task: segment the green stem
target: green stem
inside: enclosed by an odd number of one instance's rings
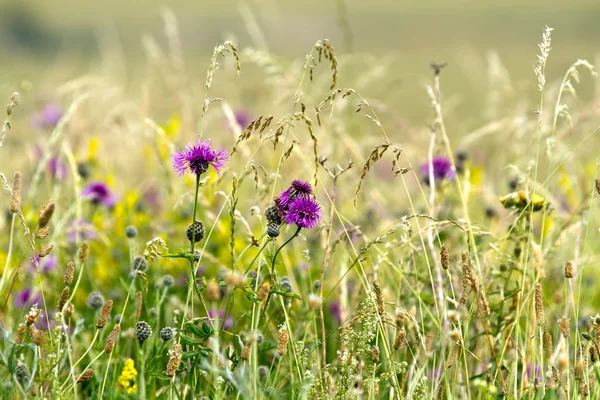
[[[276,278],[275,269],[276,258],[280,251],[298,235],[301,229],[298,225],[296,232],[285,242],[278,248],[274,255],[272,259],[271,274],[271,281],[275,284],[277,284]],[[264,306],[259,323],[259,326],[264,321],[269,303],[272,296],[272,292],[270,291]]]

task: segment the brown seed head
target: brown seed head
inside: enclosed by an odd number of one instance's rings
[[[446,362],[446,368],[452,368],[452,367],[456,361],[458,353],[459,345],[457,344],[455,344],[452,348]]]
[[[441,263],[442,267],[444,270],[448,270],[449,266],[449,253],[447,248],[444,244],[441,248],[440,256],[441,258]]]
[[[39,347],[42,347],[44,342],[44,333],[36,328],[34,324],[30,324],[32,325],[29,325],[29,333],[32,340],[35,345]]]
[[[177,370],[180,364],[183,352],[181,344],[175,343],[169,351],[169,357],[170,355],[169,361],[167,365],[166,371],[166,375],[171,377],[175,376]]]
[[[220,287],[218,283],[213,279],[212,279],[207,282],[206,291],[206,295],[208,300],[211,301],[216,301],[220,300]]]
[[[90,380],[93,376],[94,376],[95,372],[92,368],[88,368],[82,373],[76,376],[76,382],[79,383]]]
[[[394,349],[397,350],[404,347],[406,344],[406,331],[404,327],[401,327],[398,331],[394,344]]]
[[[107,342],[104,348],[104,352],[108,354],[112,352],[113,351],[121,329],[120,324],[115,324],[112,330],[107,339]]]
[[[12,192],[10,208],[11,213],[15,213],[19,211],[21,207],[21,178],[22,178],[21,174],[18,170],[14,175]]]
[[[141,291],[138,291],[136,294],[136,320],[139,320],[141,316],[143,301],[143,296]]]
[[[64,306],[69,298],[70,294],[70,290],[69,286],[65,286],[62,291],[58,303],[57,308],[59,312],[62,312]]]
[[[257,294],[257,299],[260,301],[264,301],[267,297],[269,293],[270,289],[270,285],[266,282],[262,284]]]
[[[535,295],[534,299],[535,305],[535,309],[536,323],[540,326],[545,326],[545,319],[543,301],[543,296],[541,284],[537,283],[535,287]]]
[[[564,274],[565,278],[569,279],[573,278],[574,274],[574,270],[573,265],[571,261],[567,261],[564,268]]]
[[[79,251],[79,257],[82,262],[84,262],[87,260],[89,253],[89,245],[87,241],[84,241],[81,245]]]
[[[600,178],[596,178],[595,181],[595,185],[597,193],[600,195]]]
[[[36,238],[41,240],[46,239],[49,235],[49,228],[47,225],[46,227],[39,229],[35,234]]]
[[[378,347],[379,346],[374,345],[373,347],[372,345],[371,351],[372,357],[374,362],[379,362],[380,358],[380,351]]]
[[[570,334],[570,330],[569,325],[570,325],[570,321],[568,318],[564,317],[559,321],[560,328],[562,335],[566,338],[568,338]]]
[[[544,354],[546,357],[546,359],[550,359],[552,357],[553,351],[552,335],[548,332],[547,331],[544,335],[543,339],[543,346]]]
[[[377,308],[378,312],[380,315],[384,313],[384,305],[382,293],[381,288],[378,281],[376,279],[373,283],[374,292],[376,299]]]
[[[39,213],[38,226],[39,229],[44,228],[49,222],[52,216],[55,209],[55,204],[53,200],[49,200]]]
[[[287,328],[283,327],[279,330],[278,348],[277,346],[277,348],[278,354],[282,356],[286,354],[289,337],[289,336]]]
[[[52,244],[48,244],[42,248],[38,256],[42,258],[48,256],[52,251],[54,247],[54,245]]]
[[[254,341],[253,337],[250,337],[245,343],[241,353],[241,360],[248,360],[250,356],[251,351],[253,342]]]
[[[104,327],[108,321],[113,307],[113,300],[109,300],[104,303],[96,324],[97,328],[100,329]]]
[[[69,262],[67,265],[64,276],[64,284],[68,286],[70,286],[73,281],[74,277],[74,272],[75,266],[73,262]]]
[[[74,306],[73,303],[70,303],[66,305],[63,310],[63,315],[68,318],[69,317],[73,314],[74,310]]]
[[[18,327],[16,342],[17,344],[21,344],[23,340],[23,339],[26,329],[27,326],[23,323],[20,323]]]

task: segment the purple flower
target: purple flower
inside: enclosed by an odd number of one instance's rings
[[[68,228],[67,233],[67,240],[71,243],[75,243],[77,239],[77,234],[79,234],[81,240],[88,240],[95,239],[97,236],[96,230],[94,226],[91,222],[81,219],[78,221],[73,221]]]
[[[333,302],[329,304],[328,309],[330,313],[338,323],[341,323],[342,316],[341,315],[341,308],[339,302]]]
[[[53,178],[58,179],[62,179],[66,177],[67,173],[67,166],[59,161],[58,158],[55,157],[50,159],[47,165],[47,168]]]
[[[39,129],[43,129],[54,128],[59,122],[63,116],[63,112],[60,106],[53,104],[47,104],[44,108],[35,114],[32,119],[32,124],[35,128]]]
[[[297,180],[293,180],[289,188],[282,192],[275,204],[285,212],[287,212],[292,202],[297,199],[309,199],[313,196],[313,191],[311,185],[305,181]]]
[[[309,198],[296,198],[290,205],[288,210],[285,215],[285,223],[290,224],[294,224],[301,228],[313,228],[317,226],[322,217],[320,207],[316,200]]]
[[[102,182],[91,182],[82,192],[82,196],[91,200],[95,204],[102,204],[109,208],[115,205],[117,199],[116,195],[112,194],[110,190],[106,184]]]
[[[252,116],[250,112],[246,109],[238,109],[234,111],[234,114],[235,120],[239,126],[243,129],[245,129],[249,124],[252,120]]]
[[[39,266],[39,268],[42,273],[46,273],[56,268],[56,266],[59,264],[55,255],[49,255],[43,258],[39,257],[39,255],[33,255],[30,260],[30,270],[34,272],[36,271],[36,266],[35,268],[36,262]]]
[[[41,304],[41,297],[38,293],[34,294],[31,288],[24,288],[23,290],[15,292],[13,298],[15,307],[20,309],[24,308],[29,307],[34,304]]]
[[[230,329],[233,325],[233,321],[231,316],[230,314],[225,318],[224,323],[224,329],[226,330]],[[208,311],[210,319],[216,319],[217,314],[217,310],[212,309]],[[219,310],[218,311],[218,318],[220,322],[223,322],[225,310],[221,309]]]
[[[183,175],[188,169],[192,174],[200,175],[208,170],[211,164],[218,174],[220,174],[220,170],[225,167],[225,163],[228,159],[227,151],[223,149],[216,151],[211,148],[211,142],[207,140],[202,142],[198,138],[195,145],[188,144],[184,150],[175,152],[172,157],[173,165],[179,176]]]
[[[448,158],[439,156],[433,158],[432,162],[433,172],[434,179],[437,181],[446,179],[451,180],[455,178],[455,174],[452,168],[452,163]],[[429,184],[430,170],[430,166],[429,161],[421,166],[421,173],[423,174],[425,182]]]

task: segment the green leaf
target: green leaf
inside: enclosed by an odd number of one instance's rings
[[[197,339],[186,335],[180,334],[180,339],[182,344],[190,345],[194,346],[195,345],[202,345],[204,342],[204,340]]]

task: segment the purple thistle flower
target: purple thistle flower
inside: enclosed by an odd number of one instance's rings
[[[34,294],[31,288],[25,288],[20,291],[15,292],[13,298],[15,307],[20,309],[29,307],[34,304],[41,304],[41,297],[38,293]]]
[[[225,164],[228,159],[228,155],[227,150],[223,149],[216,151],[211,148],[211,142],[207,140],[202,142],[198,138],[195,145],[188,144],[184,150],[175,152],[172,157],[172,163],[179,176],[183,175],[188,169],[192,174],[200,175],[208,170],[211,164],[218,174],[220,174],[221,169],[225,167]]]
[[[59,105],[55,104],[47,104],[44,108],[32,116],[32,122],[31,120],[33,126],[38,129],[45,129],[54,128],[59,122],[63,116],[63,111]]]
[[[297,199],[310,199],[313,194],[312,186],[307,182],[299,180],[293,180],[289,188],[282,192],[277,201],[276,205],[285,212],[287,212],[292,202]]]
[[[227,330],[233,327],[233,320],[231,315],[229,314],[224,321],[224,316],[225,310],[223,309],[218,310],[218,314],[216,310],[212,309],[208,311],[210,319],[216,319],[217,314],[220,322],[224,324],[224,329]]]
[[[446,157],[439,156],[433,158],[431,166],[433,167],[433,175],[435,180],[438,181],[446,179],[447,180],[451,180],[455,178],[455,174],[452,168],[452,162]],[[429,161],[421,166],[421,172],[423,176],[426,183],[429,184],[430,168]]]
[[[333,301],[335,302],[330,303],[328,307],[329,312],[333,317],[338,324],[341,323],[342,318],[341,313],[341,308],[339,302]]]
[[[294,224],[301,228],[313,228],[317,226],[322,217],[321,214],[321,209],[317,201],[311,198],[296,198],[290,205],[285,217],[285,222],[288,224]]]
[[[92,223],[83,219],[78,220],[80,221],[73,221],[68,228],[67,233],[67,240],[71,243],[75,243],[77,238],[77,234],[78,232],[81,240],[88,240],[95,239],[97,236],[96,229]]]
[[[109,208],[113,207],[116,203],[117,199],[116,195],[112,194],[110,190],[106,184],[102,182],[91,182],[82,192],[82,196],[91,200],[95,204],[102,204]]]

